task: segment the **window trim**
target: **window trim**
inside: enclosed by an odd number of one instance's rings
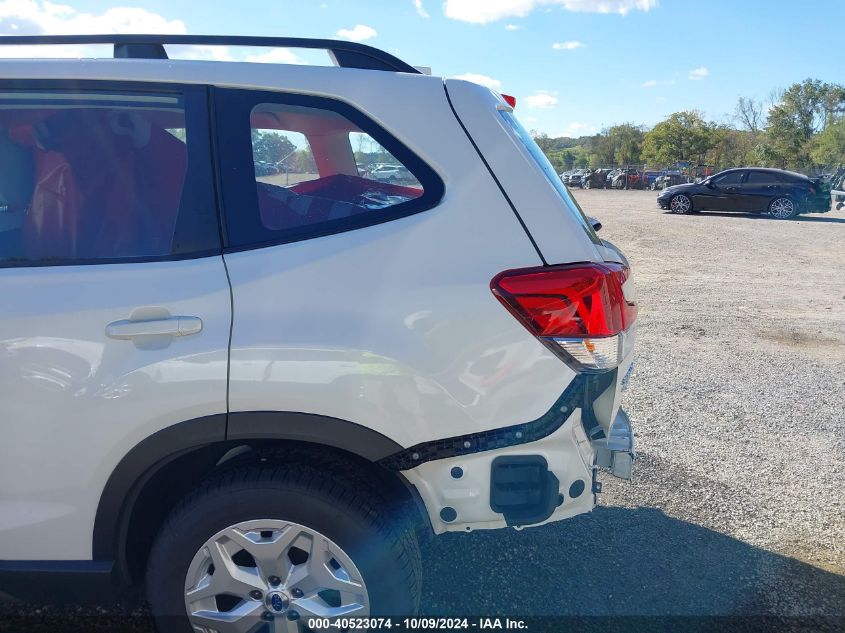
[[[740,186],[746,183],[748,171],[747,169],[734,169],[736,170],[731,170],[727,173],[722,172],[711,177],[714,185],[719,186]],[[733,175],[735,172],[740,174],[739,182],[732,184],[728,183],[727,185],[720,184],[716,179],[720,175],[722,176],[718,180],[723,180],[729,176]]]
[[[338,99],[290,92],[212,87],[211,94],[213,135],[216,148],[226,147],[228,151],[215,153],[220,181],[220,204],[223,232],[223,254],[265,248],[343,233],[400,219],[432,209],[440,203],[445,191],[443,180],[436,171],[393,135],[354,106]],[[252,109],[260,104],[291,105],[331,111],[345,117],[363,132],[369,135],[412,173],[423,188],[423,196],[377,210],[306,226],[274,231],[261,225],[257,190],[253,167],[250,116]],[[268,240],[243,242],[233,239],[232,227],[244,227],[238,232],[266,235]],[[247,210],[236,215],[234,209]]]
[[[189,134],[188,151],[188,162],[182,194],[188,193],[192,198],[194,208],[207,207],[209,215],[214,214],[217,230],[213,239],[203,248],[187,253],[172,253],[168,255],[114,258],[21,260],[0,261],[0,270],[10,268],[30,268],[128,264],[181,261],[222,255],[221,222],[214,187],[214,175],[210,140],[208,87],[201,84],[186,84],[149,82],[60,79],[0,79],[0,92],[46,92],[132,94],[178,95],[184,102],[186,128],[195,128],[196,132]]]

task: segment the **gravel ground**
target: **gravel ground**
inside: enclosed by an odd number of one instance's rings
[[[669,628],[723,630],[728,624],[711,616],[774,616],[757,624],[764,630],[841,630],[845,625],[845,241],[845,211],[784,222],[758,216],[720,214],[671,215],[656,209],[653,192],[577,191],[576,195],[586,212],[605,223],[601,235],[619,245],[633,262],[640,298],[638,361],[624,402],[638,433],[640,456],[632,483],[605,476],[600,505],[592,514],[536,529],[444,535],[424,548],[426,573],[423,612],[442,615],[683,616]],[[114,612],[0,607],[0,631],[22,630],[43,618],[74,616],[78,629],[66,623],[58,630],[115,631]],[[122,626],[144,633],[151,630],[145,613],[140,611]],[[654,620],[626,621],[639,630],[654,628]],[[617,628],[622,620],[599,621],[598,628]]]

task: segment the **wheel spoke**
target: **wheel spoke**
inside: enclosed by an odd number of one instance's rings
[[[271,633],[301,633],[303,629],[302,618],[295,620],[289,620],[285,615],[280,615],[274,619],[269,628]]]
[[[271,575],[279,576],[284,583],[291,566],[290,562],[286,557],[290,548],[303,532],[297,526],[289,525],[282,529],[271,531],[271,536],[266,538],[262,537],[259,531],[249,531],[245,532],[235,528],[229,531],[228,536],[253,557],[261,573],[265,579]]]
[[[209,555],[215,567],[214,577],[221,575],[218,581],[215,577],[215,583],[223,592],[242,597],[248,596],[250,591],[257,589],[263,592],[267,587],[262,580],[257,569],[248,567],[241,567],[235,563],[225,545],[218,540],[208,545]]]
[[[333,607],[328,605],[317,596],[310,598],[304,598],[296,601],[291,608],[296,610],[300,614],[301,619],[316,618],[326,618],[333,619],[341,617],[346,617],[353,614],[359,617],[367,615],[367,610],[366,606],[358,602],[346,604],[342,604],[338,607]]]
[[[223,612],[208,610],[199,611],[189,614],[193,625],[215,630],[221,633],[251,633],[260,627],[263,623],[260,616],[263,611],[263,604],[256,602],[245,602],[230,611]]]

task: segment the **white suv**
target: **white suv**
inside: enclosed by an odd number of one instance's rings
[[[107,599],[110,591],[144,590],[162,631],[248,631],[268,620],[276,628],[316,625],[311,618],[414,612],[420,596],[421,562],[418,539],[427,533],[536,525],[591,511],[598,491],[597,467],[628,479],[634,454],[633,432],[618,401],[631,362],[636,304],[627,261],[615,247],[601,240],[503,97],[473,83],[427,76],[384,52],[358,44],[320,40],[183,36],[2,37],[2,44],[114,43],[116,59],[0,61],[0,431],[0,591],[37,600]],[[164,44],[245,45],[329,49],[337,67],[166,60]],[[374,164],[402,165],[409,176],[398,184],[366,176]]]

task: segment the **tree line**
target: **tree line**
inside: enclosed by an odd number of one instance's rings
[[[740,96],[733,113],[726,122],[707,121],[702,111],[692,110],[673,113],[650,129],[633,123],[614,125],[593,136],[577,138],[551,138],[544,134],[534,134],[536,141],[559,171],[575,168],[646,164],[651,167],[671,167],[681,160],[696,165],[710,165],[717,170],[748,165],[775,167],[809,173],[845,163],[845,86],[807,79],[782,90],[773,91],[765,101]]]

